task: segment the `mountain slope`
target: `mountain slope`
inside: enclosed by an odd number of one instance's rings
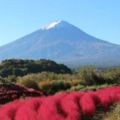
[[[54,60],[58,62],[62,62],[68,65],[79,66],[79,65],[88,64],[106,65],[110,65],[111,66],[120,64],[119,57],[120,59],[120,46],[101,40],[89,35],[78,28],[64,21],[57,21],[47,25],[39,30],[36,31],[26,36],[4,46],[0,47],[0,60],[12,58],[37,59],[45,58]]]

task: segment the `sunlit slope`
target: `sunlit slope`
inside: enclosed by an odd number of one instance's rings
[[[16,58],[35,59],[42,59],[42,58],[55,60],[55,61],[64,63],[68,65],[78,66],[81,65],[88,64],[105,65],[109,65],[111,66],[120,64],[119,57],[120,59],[120,46],[98,39],[84,32],[75,26],[71,25],[71,24],[64,21],[58,21],[49,24],[42,28],[13,42],[8,44],[1,47],[0,48],[0,60],[12,58]]]

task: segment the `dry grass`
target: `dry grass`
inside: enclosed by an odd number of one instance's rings
[[[107,113],[103,120],[120,120],[120,104],[117,104],[114,109],[110,112]]]

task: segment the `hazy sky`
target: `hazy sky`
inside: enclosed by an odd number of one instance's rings
[[[2,45],[12,41],[23,36],[32,32],[35,30],[40,29],[41,26],[52,21],[57,20],[64,20],[69,22],[77,26],[86,32],[94,36],[111,42],[120,44],[120,0],[0,0],[0,45]]]

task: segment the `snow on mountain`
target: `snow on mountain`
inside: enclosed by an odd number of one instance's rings
[[[115,44],[110,43],[106,41],[101,40],[86,33],[80,29],[73,25],[65,21],[55,21],[30,34],[23,37],[13,42],[8,44],[1,47],[0,48],[0,60],[8,59],[13,58],[35,59],[41,59],[45,58],[46,59],[50,59],[54,60],[58,62],[64,63],[71,66],[77,66],[89,64],[94,64],[98,65],[107,66],[120,65],[120,60],[119,62],[120,56],[120,46]]]
[[[49,24],[45,25],[42,29],[44,30],[48,30],[54,28],[61,23],[63,22],[60,20],[59,21],[55,21]]]

